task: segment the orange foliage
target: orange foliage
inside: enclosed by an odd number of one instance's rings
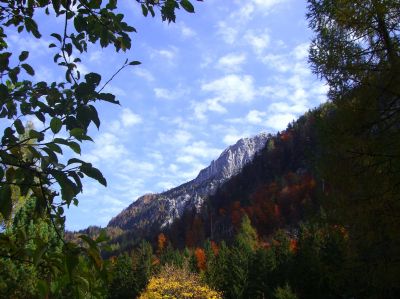
[[[296,252],[298,248],[298,241],[295,239],[291,239],[290,242],[289,246],[289,250],[292,252]]]
[[[158,249],[160,252],[165,248],[166,240],[167,240],[165,235],[162,233],[161,232],[158,236]]]
[[[217,244],[213,241],[211,241],[211,248],[213,252],[214,255],[217,256],[219,251],[219,248]]]
[[[291,139],[292,137],[292,133],[289,131],[285,131],[281,133],[280,139],[285,142]]]
[[[206,268],[206,257],[205,252],[204,250],[200,248],[196,248],[195,253],[194,253],[196,258],[197,264],[198,269],[201,270],[205,270]]]

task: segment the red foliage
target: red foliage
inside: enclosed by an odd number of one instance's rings
[[[217,244],[213,241],[211,241],[211,248],[213,252],[214,256],[217,256],[219,251],[219,248]]]
[[[199,270],[205,270],[206,268],[206,258],[205,251],[201,248],[196,248],[195,252],[194,253],[196,258],[197,264],[197,266]]]
[[[161,252],[165,247],[166,242],[167,238],[166,237],[163,233],[160,233],[158,236],[158,250]]]
[[[298,248],[298,241],[295,239],[291,239],[290,242],[289,246],[289,250],[292,252],[296,252]]]

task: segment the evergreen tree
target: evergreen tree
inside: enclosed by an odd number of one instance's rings
[[[231,285],[229,280],[230,272],[231,272],[230,265],[230,257],[231,255],[230,250],[224,241],[219,245],[218,255],[215,256],[215,258],[209,261],[207,269],[205,273],[205,277],[207,284],[216,289],[220,291],[226,296],[229,292]]]
[[[329,195],[325,203],[330,222],[339,223],[348,230],[352,258],[346,266],[354,273],[360,273],[351,280],[357,296],[368,298],[396,298],[400,290],[400,262],[397,258],[400,251],[400,221],[398,216],[400,212],[399,198],[400,190],[400,155],[398,151],[400,147],[400,63],[400,36],[400,5],[399,1],[388,0],[349,1],[345,0],[310,0],[308,17],[312,28],[316,33],[310,53],[310,58],[315,72],[328,81],[330,89],[330,94],[334,107],[326,118],[321,119],[321,136],[323,148],[319,166],[322,176],[330,186]]]
[[[276,262],[274,252],[270,249],[258,248],[252,257],[249,272],[249,284],[248,289],[246,293],[246,298],[260,298],[260,299],[272,297],[273,291],[275,287],[275,280],[273,276],[276,266]]]
[[[124,253],[118,257],[112,271],[112,279],[109,288],[109,299],[125,299],[133,298],[138,295],[140,291],[136,277],[135,269],[134,269],[131,257],[126,253]]]
[[[228,298],[245,298],[247,290],[249,286],[249,269],[251,260],[258,243],[257,237],[257,233],[251,225],[250,218],[244,214],[239,231],[235,239],[234,245],[230,252],[230,257],[228,265],[230,270],[228,279],[230,287],[225,294]]]

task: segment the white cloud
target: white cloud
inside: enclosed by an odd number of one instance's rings
[[[247,21],[252,19],[256,13],[260,13],[265,15],[270,13],[276,8],[280,5],[288,1],[289,0],[254,0],[242,1],[238,0],[240,1],[235,1],[240,4],[239,9],[230,14],[230,19],[236,21],[240,23],[244,23]]]
[[[165,99],[169,99],[169,100],[174,98],[170,92],[169,90],[162,88],[154,88],[154,92],[156,97],[158,98]]]
[[[95,50],[97,51],[93,51],[89,53],[89,60],[90,62],[94,62],[96,63],[100,62],[103,55],[103,52],[99,50]]]
[[[182,150],[182,152],[188,155],[191,155],[195,157],[212,159],[219,155],[221,152],[221,150],[217,148],[214,148],[207,144],[206,142],[202,141],[196,141],[189,145],[184,147]]]
[[[288,72],[291,68],[293,66],[290,62],[288,57],[285,55],[268,54],[263,57],[262,57],[261,61],[268,66],[280,72]]]
[[[177,163],[188,164],[193,164],[199,161],[193,156],[189,155],[179,155],[176,160]]]
[[[223,142],[227,145],[231,145],[236,143],[242,136],[241,136],[238,134],[234,134],[228,133],[230,134],[226,134],[223,138]]]
[[[39,65],[35,70],[35,78],[39,81],[51,82],[56,81],[62,81],[61,76],[56,76],[53,70],[48,67],[43,65]]]
[[[201,102],[192,102],[192,107],[194,111],[194,116],[199,120],[206,120],[206,113],[207,111],[211,111],[219,113],[227,113],[227,109],[221,105],[218,98],[212,98],[214,99],[209,99],[205,101]]]
[[[176,25],[180,32],[183,37],[187,38],[196,36],[196,32],[185,24],[184,22],[179,22]]]
[[[192,102],[192,107],[194,111],[194,116],[200,120],[206,120],[206,111],[211,111],[219,113],[226,113],[227,109],[222,105],[225,103],[232,103],[249,102],[253,100],[256,94],[252,76],[246,75],[238,76],[240,75],[231,74],[217,79],[213,81],[202,84],[201,90],[212,94],[212,97],[208,98],[201,102]]]
[[[173,51],[164,49],[165,50],[160,50],[156,52],[161,56],[170,60],[174,58],[175,57],[175,53]]]
[[[85,156],[83,160],[87,160],[93,163],[96,163],[100,161],[105,162],[111,162],[120,159],[124,155],[128,153],[128,151],[124,145],[122,144],[117,136],[109,132],[104,133],[100,134],[95,138],[94,148]]]
[[[266,123],[266,118],[267,114],[265,111],[251,110],[247,113],[247,115],[242,118],[240,118],[228,119],[227,122],[236,124],[240,124],[261,125],[265,125]],[[227,140],[232,140],[233,138],[238,136],[238,134],[230,134],[226,135]]]
[[[183,96],[189,93],[189,90],[186,88],[181,87],[183,86],[178,85],[178,86],[173,89],[175,90],[171,90],[163,88],[154,88],[154,92],[156,97],[160,99],[172,100],[181,98]]]
[[[224,41],[229,44],[233,44],[237,39],[238,31],[238,29],[232,26],[227,25],[227,23],[223,21],[220,21],[217,26],[218,28],[217,30],[217,34],[221,36]]]
[[[247,123],[248,122],[252,124],[262,124],[267,113],[255,110],[251,110],[246,116]]]
[[[246,55],[243,53],[239,54],[231,53],[220,58],[217,63],[217,68],[221,69],[228,72],[236,72],[240,70],[243,63],[245,63],[246,59]]]
[[[153,82],[155,79],[151,72],[149,70],[139,67],[137,67],[133,69],[133,73],[137,76],[142,78],[149,82]]]
[[[54,52],[53,50],[48,47],[48,45],[52,42],[43,38],[39,39],[34,38],[30,36],[26,36],[23,38],[17,34],[13,34],[8,37],[7,43],[8,41],[9,45],[10,46],[19,49],[14,52],[26,50],[25,51],[30,51],[29,55],[31,59],[33,55],[34,56],[44,56]]]
[[[193,138],[192,134],[184,130],[174,130],[176,131],[167,134],[165,133],[159,133],[158,135],[158,139],[160,143],[174,146],[181,146],[186,144]]]
[[[200,88],[204,91],[213,93],[218,101],[224,103],[246,102],[250,101],[254,98],[255,94],[255,90],[252,76],[248,75],[238,76],[240,75],[228,75],[223,77],[207,83],[203,84]]]
[[[266,126],[275,130],[284,130],[290,122],[296,119],[296,117],[294,114],[288,113],[280,113],[282,114],[277,114],[267,117]]]
[[[310,45],[309,43],[304,43],[294,47],[296,48],[292,51],[292,55],[298,60],[304,60],[308,58],[308,53]]]
[[[123,126],[127,128],[140,123],[142,122],[142,118],[137,114],[133,113],[129,108],[124,108],[122,112],[121,119]]]
[[[155,58],[159,59],[160,60],[165,64],[166,63],[170,65],[174,65],[174,62],[178,52],[178,50],[176,47],[172,46],[169,47],[165,49],[155,50],[154,50],[150,53],[150,57],[154,59]]]
[[[175,183],[167,181],[161,181],[156,184],[156,186],[158,189],[163,191],[171,189],[176,186]]]
[[[161,152],[157,151],[152,151],[147,153],[147,156],[153,160],[151,161],[154,161],[159,164],[163,164],[164,160],[164,158]]]
[[[270,37],[268,33],[266,32],[259,35],[255,35],[253,31],[248,31],[245,35],[244,37],[247,42],[251,45],[255,53],[259,55],[270,45]]]
[[[299,114],[304,113],[308,109],[306,105],[304,105],[308,102],[299,100],[300,101],[293,101],[293,104],[290,105],[289,103],[285,102],[277,102],[273,103],[269,106],[268,111],[272,113],[288,113]]]
[[[113,94],[117,96],[122,97],[126,96],[127,94],[124,89],[118,87],[112,84],[108,84],[104,89],[103,92],[107,92]]]
[[[154,164],[146,161],[135,161],[129,158],[122,161],[121,160],[121,164],[124,166],[121,170],[122,172],[127,173],[134,173],[132,172],[140,173],[142,177],[145,175],[151,174],[155,171],[156,167]]]

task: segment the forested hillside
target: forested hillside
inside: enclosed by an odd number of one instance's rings
[[[326,298],[361,299],[397,299],[400,291],[400,2],[395,0],[308,0],[308,22],[315,35],[308,52],[311,69],[329,86],[328,101],[288,125],[287,129],[268,137],[264,148],[256,153],[251,161],[217,187],[201,206],[190,206],[166,225],[153,225],[146,230],[111,227],[91,227],[77,233],[65,232],[64,208],[78,203],[76,196],[83,188],[81,178],[88,176],[106,185],[105,177],[91,164],[74,158],[65,165],[57,161],[62,145],[80,153],[79,141],[90,140],[87,129],[91,121],[98,126],[96,108],[88,104],[96,100],[115,101],[114,97],[97,89],[101,77],[90,72],[81,83],[75,65],[59,63],[65,70],[67,83],[52,84],[18,81],[19,65],[29,74],[34,72],[29,65],[21,64],[29,55],[21,52],[17,68],[9,67],[11,53],[3,53],[8,46],[3,27],[16,26],[41,38],[32,14],[35,9],[52,7],[58,16],[65,14],[65,36],[51,35],[60,42],[60,53],[55,60],[71,55],[72,48],[85,52],[84,38],[66,34],[68,20],[74,19],[74,27],[92,42],[99,40],[103,47],[113,43],[117,50],[131,47],[127,33],[133,30],[112,12],[117,4],[112,1],[104,8],[97,1],[79,2],[77,11],[69,2],[9,1],[1,4],[0,59],[1,86],[1,117],[12,120],[1,141],[0,194],[0,298],[214,298],[243,299],[248,298],[303,299]],[[175,9],[181,7],[190,13],[194,10],[189,1],[141,1],[143,15],[154,14],[153,7],[160,8],[163,20],[175,21]],[[20,115],[51,119],[48,128],[41,133],[21,124]],[[71,137],[45,139],[46,130],[56,135],[64,125]],[[111,31],[99,31],[104,20],[114,25]],[[89,19],[99,27],[90,28]],[[155,200],[152,195],[142,201]],[[123,65],[137,65],[135,61]]]

